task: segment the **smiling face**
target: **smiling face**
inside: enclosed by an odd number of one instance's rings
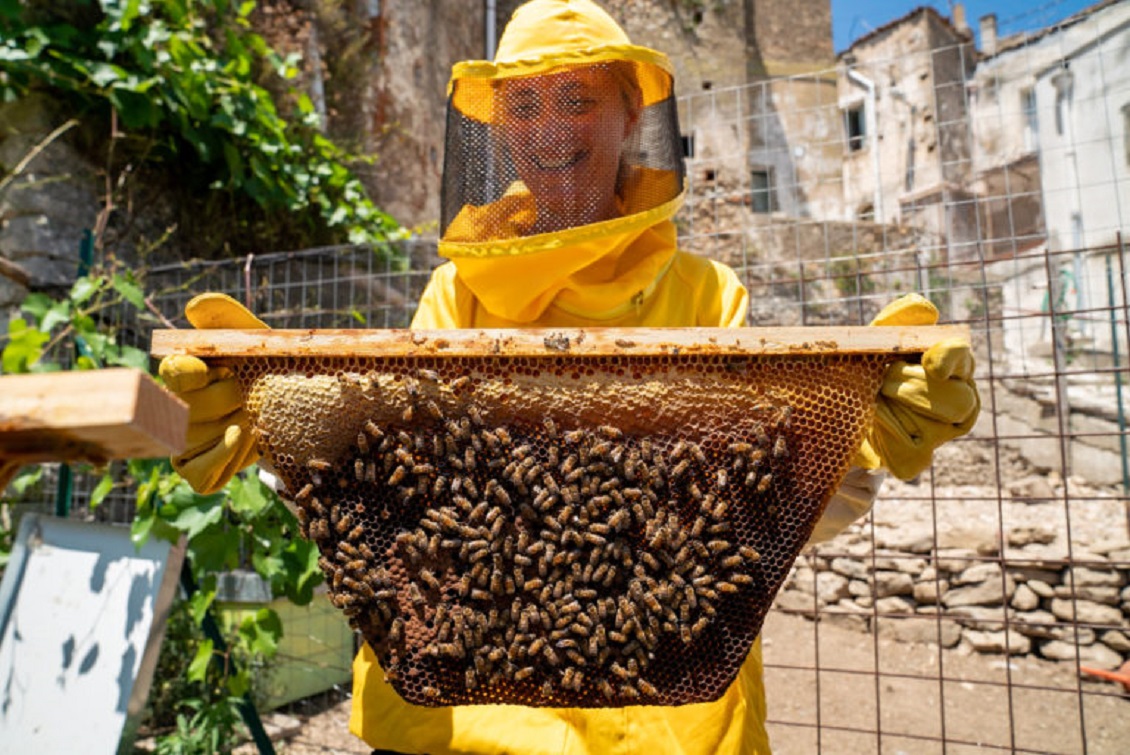
[[[557,73],[507,80],[501,92],[506,142],[517,173],[535,198],[539,218],[530,233],[547,233],[606,220],[618,216],[615,192],[622,149],[638,118],[638,109],[630,107],[622,85],[605,65],[593,65]]]

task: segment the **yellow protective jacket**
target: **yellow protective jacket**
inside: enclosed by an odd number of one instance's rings
[[[733,271],[724,265],[676,250],[674,224],[666,219],[654,225],[604,236],[599,243],[609,253],[578,272],[569,260],[580,251],[572,247],[495,258],[495,276],[485,298],[501,301],[499,309],[538,312],[532,319],[515,320],[488,308],[460,273],[463,257],[436,268],[411,325],[419,328],[559,327],[610,326],[693,326],[736,327],[744,324],[748,295]],[[756,642],[734,683],[718,701],[677,707],[637,706],[615,709],[562,709],[480,705],[445,708],[417,707],[404,702],[386,682],[372,650],[365,644],[354,662],[354,696],[350,730],[374,747],[408,753],[505,753],[571,755],[768,753],[760,644]],[[538,275],[514,277],[507,268],[515,264],[539,270]],[[491,279],[473,265],[472,286]],[[539,305],[548,289],[558,293]]]

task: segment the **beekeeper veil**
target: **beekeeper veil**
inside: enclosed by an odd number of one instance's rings
[[[589,0],[535,0],[517,9],[503,35],[494,61],[469,61],[455,65],[450,83],[442,194],[440,253],[452,258],[522,254],[569,246],[578,241],[649,226],[673,216],[682,198],[684,174],[670,62],[659,52],[633,45],[613,19]]]

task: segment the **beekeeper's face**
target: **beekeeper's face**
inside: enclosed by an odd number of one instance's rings
[[[598,64],[542,75],[507,80],[502,91],[506,143],[518,174],[535,199],[538,218],[532,233],[546,233],[606,220],[618,215],[615,192],[621,154],[626,138],[633,128],[638,112],[629,107],[621,85],[606,67]]]

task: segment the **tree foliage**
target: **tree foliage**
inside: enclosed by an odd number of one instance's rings
[[[281,222],[305,224],[307,239],[372,244],[380,251],[391,254],[387,242],[402,235],[395,221],[375,206],[350,166],[355,160],[322,133],[319,116],[306,93],[290,91],[295,113],[284,119],[267,89],[257,83],[265,71],[286,81],[295,78],[300,60],[296,56],[280,57],[249,24],[255,0],[67,0],[45,3],[0,0],[0,100],[7,101],[43,90],[63,101],[82,118],[110,122],[143,143],[143,160],[160,167],[206,208],[210,201],[205,195],[219,193],[245,201]],[[239,213],[239,201],[216,212]]]

